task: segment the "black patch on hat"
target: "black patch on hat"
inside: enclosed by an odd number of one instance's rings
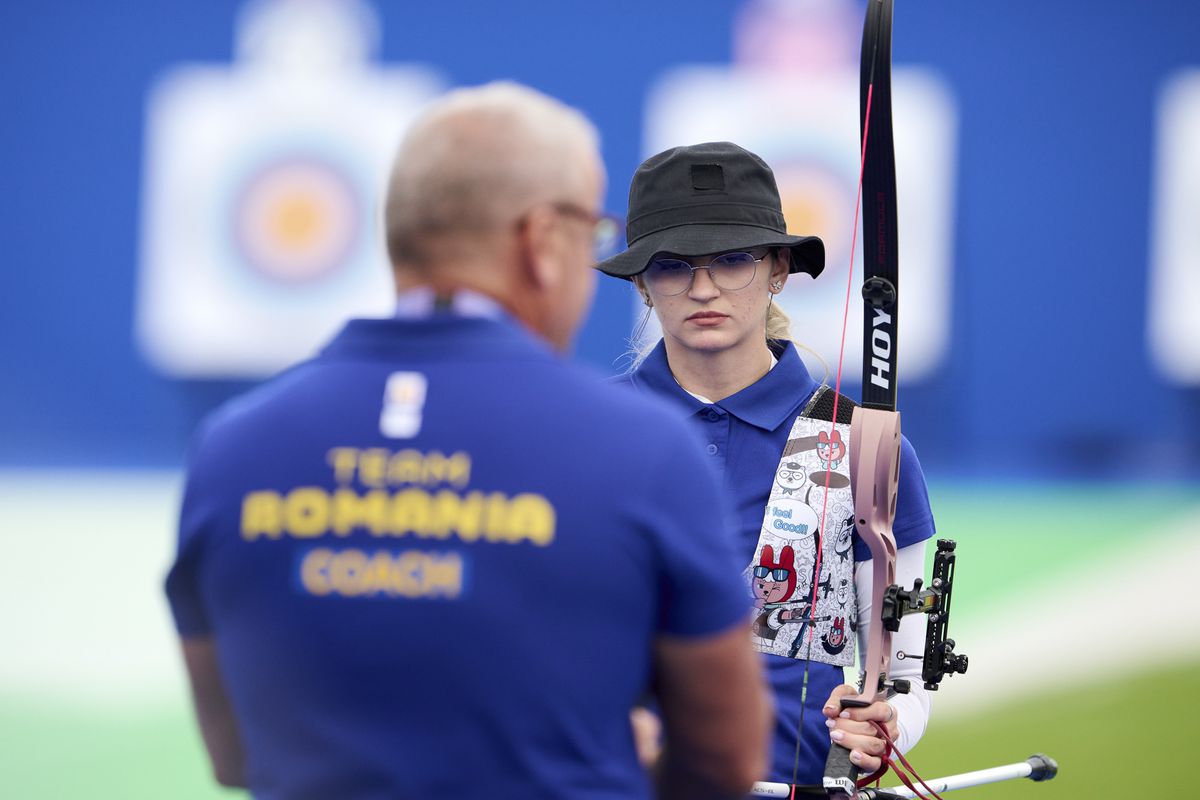
[[[694,189],[704,191],[725,191],[724,168],[719,164],[692,164],[691,169],[691,181]]]

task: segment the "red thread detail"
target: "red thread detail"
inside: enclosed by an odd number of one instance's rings
[[[878,734],[885,742],[885,753],[881,759],[881,767],[875,772],[866,778],[859,779],[856,784],[858,788],[863,788],[882,777],[890,767],[905,786],[920,800],[945,800],[939,794],[935,792],[915,770],[896,747],[885,726],[873,719],[872,723]],[[929,793],[928,797],[919,790],[913,783],[913,778]],[[893,756],[902,766],[898,766],[893,760]]]
[[[856,194],[855,209],[844,312],[837,370],[834,389],[835,393],[830,434],[830,439],[835,434],[838,415],[838,405],[844,360],[844,349],[853,280],[853,273],[864,172],[873,92],[873,81],[868,87],[868,91],[860,161],[860,172]],[[832,460],[827,463],[826,475],[819,530],[824,534],[826,530],[827,505],[832,469]],[[810,617],[815,617],[816,599],[822,556],[822,548],[817,548],[816,563],[814,569],[813,589],[809,609]],[[813,624],[809,626],[809,642],[810,646],[817,625]],[[863,687],[864,695],[867,688]]]

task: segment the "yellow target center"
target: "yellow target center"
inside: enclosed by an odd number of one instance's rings
[[[301,195],[286,198],[279,202],[270,216],[269,227],[272,238],[281,246],[290,250],[304,250],[313,246],[323,234],[326,220],[320,208],[313,198]]]

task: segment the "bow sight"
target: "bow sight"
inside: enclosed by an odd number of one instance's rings
[[[893,632],[898,630],[901,620],[906,614],[923,613],[929,615],[923,656],[900,652],[895,657],[900,660],[913,659],[923,661],[922,676],[926,690],[937,690],[940,681],[948,675],[966,673],[968,666],[968,656],[954,653],[955,641],[947,637],[951,605],[956,542],[939,538],[933,566],[933,575],[929,589],[922,589],[923,579],[917,578],[911,591],[894,584],[887,588],[881,605],[882,623],[886,629]],[[898,693],[908,693],[909,681],[898,679],[891,682],[891,688]]]

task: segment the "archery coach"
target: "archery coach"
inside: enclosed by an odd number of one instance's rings
[[[594,128],[578,111],[515,83],[454,91],[430,107],[407,132],[390,175],[384,221],[398,296],[393,318],[352,320],[319,354],[215,412],[202,424],[189,459],[176,556],[165,585],[183,648],[200,728],[219,783],[248,787],[257,798],[625,798],[662,797],[736,796],[764,772],[770,705],[759,663],[746,634],[750,607],[716,481],[689,429],[655,401],[611,385],[561,358],[592,301],[594,238],[606,223],[598,208],[605,181]],[[638,762],[628,713],[646,691],[655,691],[663,718],[666,752],[653,779]]]

